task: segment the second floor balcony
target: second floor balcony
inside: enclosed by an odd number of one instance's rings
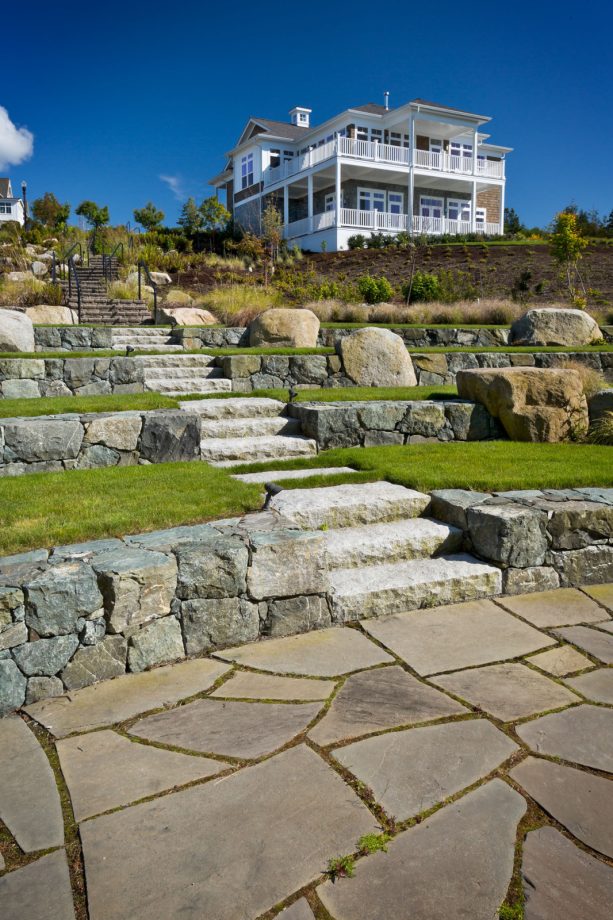
[[[499,179],[504,178],[504,160],[487,159],[484,155],[457,155],[442,151],[430,151],[363,140],[340,136],[285,161],[278,166],[270,168],[264,172],[264,184],[268,186],[301,173],[319,164],[338,156],[351,160],[356,160],[370,164],[410,168],[411,163],[414,169],[450,174]]]

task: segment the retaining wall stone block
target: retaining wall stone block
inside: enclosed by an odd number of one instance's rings
[[[108,628],[111,633],[118,633],[169,614],[171,602],[177,588],[177,564],[174,556],[123,546],[117,550],[111,550],[96,557],[92,561],[104,599],[104,605]]]
[[[40,637],[50,637],[74,632],[77,620],[82,617],[86,618],[102,611],[103,599],[93,570],[88,564],[71,562],[57,565],[40,574],[25,584],[26,608],[25,621]]]
[[[221,598],[234,597],[246,591],[248,561],[249,557],[247,548],[241,537],[217,535],[200,543],[178,545],[174,549],[178,564],[177,596],[183,600],[198,598]]]
[[[547,550],[546,517],[543,513],[516,505],[481,505],[469,507],[466,514],[469,535],[474,549],[481,557],[504,565],[519,568],[541,566],[545,560]]]
[[[128,659],[130,671],[135,672],[143,671],[150,667],[182,658],[185,654],[180,624],[174,616],[169,616],[148,624],[130,637],[128,652]]]
[[[280,530],[251,534],[252,557],[247,579],[248,593],[256,600],[272,597],[290,597],[302,594],[313,594],[327,591],[329,587],[328,564],[323,534],[315,531]]]
[[[231,646],[254,641],[258,638],[260,627],[259,605],[244,598],[229,597],[216,599],[197,598],[183,601],[181,605],[181,619],[187,655],[196,655],[217,647]]]
[[[154,463],[163,462],[190,461],[199,456],[201,436],[201,421],[200,416],[177,410],[161,410],[147,413],[144,417],[141,439],[141,458]]]

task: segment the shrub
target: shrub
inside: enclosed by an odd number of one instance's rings
[[[348,238],[348,246],[349,250],[362,249],[366,248],[366,237],[362,234],[356,234]]]
[[[605,386],[604,377],[599,371],[582,362],[570,359],[566,359],[561,361],[559,366],[564,369],[572,370],[578,373],[581,380],[583,391],[588,399]]]
[[[606,445],[613,445],[613,412],[609,411],[603,414],[600,418],[593,422],[588,432],[587,439],[590,443]]]
[[[222,324],[241,326],[246,325],[250,322],[260,313],[272,307],[281,305],[278,293],[270,289],[266,290],[252,285],[239,285],[235,284],[216,288],[202,296],[199,301],[202,306],[212,312]]]
[[[375,278],[369,275],[365,275],[357,279],[357,287],[360,294],[366,303],[373,304],[389,301],[393,295],[393,289],[388,280],[384,277]]]
[[[401,289],[404,299],[410,303],[417,302],[430,302],[442,299],[441,292],[441,286],[437,275],[417,270],[414,275],[411,283],[403,284]]]

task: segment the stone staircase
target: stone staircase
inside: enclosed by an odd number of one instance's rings
[[[302,436],[300,422],[286,416],[286,406],[283,402],[271,399],[246,398],[210,399],[182,403],[180,408],[200,413],[202,420],[201,459],[215,466],[233,466],[239,464],[275,459],[281,460],[304,456],[311,456],[317,454],[317,446],[314,440]]]
[[[391,483],[377,482],[306,489],[285,490],[273,497],[270,506],[303,529],[323,529],[331,571],[333,615],[340,622],[391,614],[418,608],[452,603],[501,594],[501,571],[461,551],[462,532],[453,526],[422,516],[429,508],[430,496]]]
[[[112,331],[112,349],[123,352],[129,346],[136,350],[152,350],[168,353],[181,352],[185,349],[180,345],[173,343],[168,329],[157,327],[139,326],[135,327],[127,327]]]
[[[230,392],[232,385],[231,381],[223,377],[223,371],[215,365],[215,359],[209,355],[158,355],[144,356],[140,359],[143,363],[145,389],[172,396],[191,394],[222,392]],[[194,403],[185,404],[192,412]]]
[[[80,324],[136,324],[150,320],[151,315],[145,301],[110,301],[108,295],[108,281],[104,274],[102,255],[90,255],[88,266],[74,266],[78,278],[80,293]],[[68,283],[63,281],[66,305],[77,311],[79,304],[76,285],[73,281],[70,297],[68,293]],[[118,265],[116,259],[112,259],[110,266],[110,278],[115,281],[118,276]]]

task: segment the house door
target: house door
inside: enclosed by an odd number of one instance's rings
[[[421,197],[420,202],[420,216],[424,218],[439,219],[443,217],[443,198],[437,198]]]

